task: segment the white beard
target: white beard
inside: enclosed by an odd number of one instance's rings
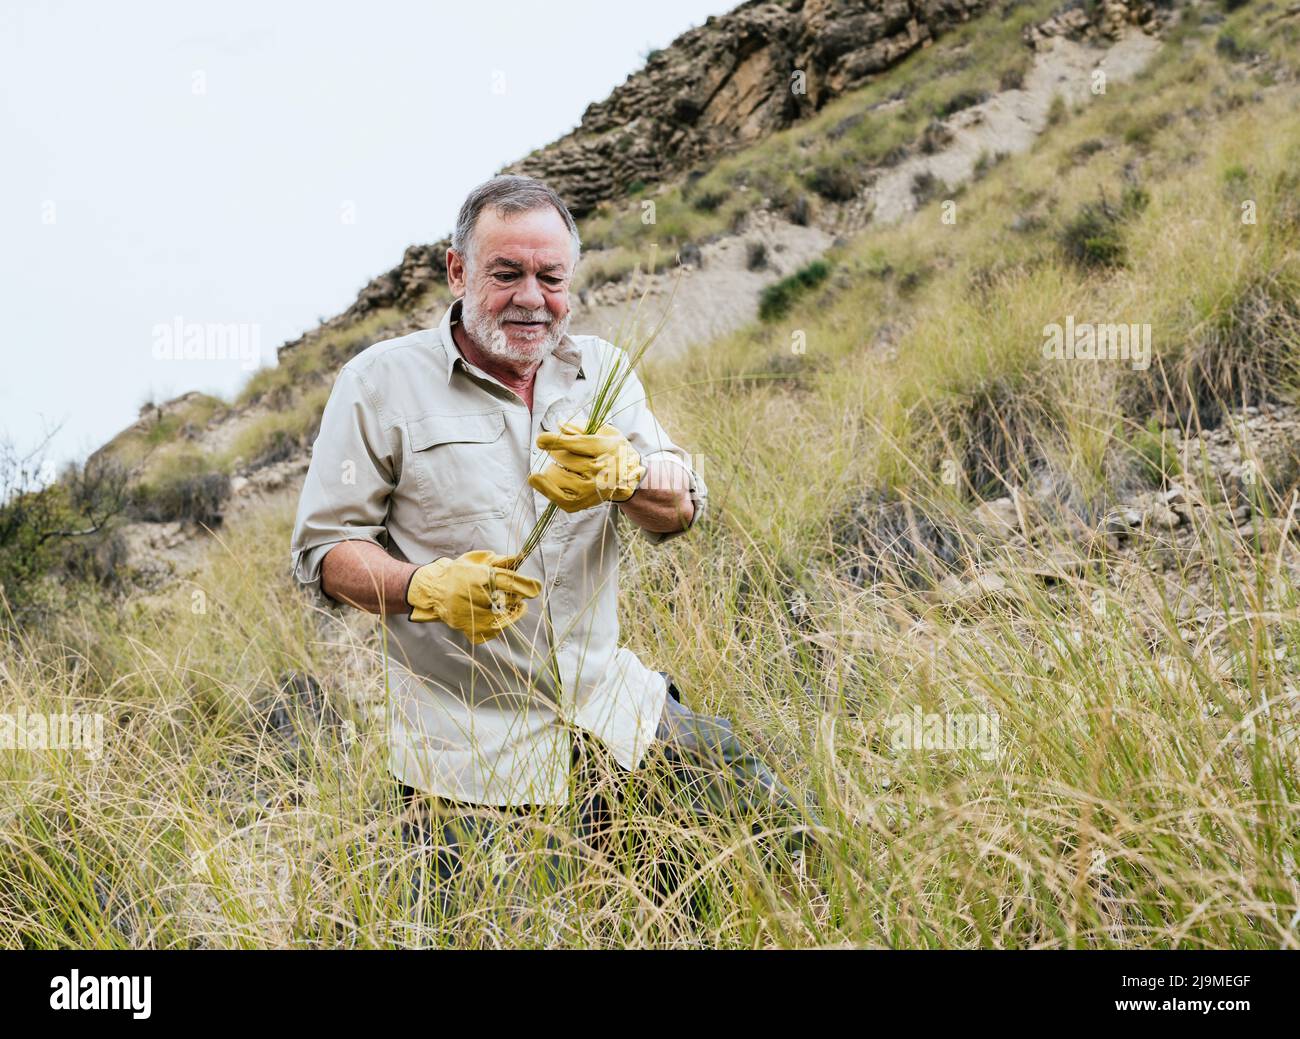
[[[508,365],[539,363],[552,353],[567,332],[570,315],[556,321],[545,307],[533,311],[509,305],[497,317],[479,309],[468,292],[462,301],[461,318],[464,329],[474,343],[491,358]],[[512,344],[502,326],[507,321],[531,321],[547,321],[548,325],[529,342],[523,345]]]

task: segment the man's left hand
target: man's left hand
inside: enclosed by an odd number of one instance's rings
[[[564,511],[573,513],[610,501],[620,502],[632,497],[647,470],[640,457],[623,434],[610,423],[589,435],[574,423],[563,423],[559,433],[544,432],[537,438],[537,446],[551,455],[553,461],[543,472],[529,475],[528,483]]]

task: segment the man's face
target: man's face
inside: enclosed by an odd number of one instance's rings
[[[462,318],[464,328],[477,346],[492,357],[507,364],[530,366],[546,358],[566,333],[569,320],[569,289],[573,266],[573,240],[560,214],[550,206],[504,217],[490,207],[481,212],[476,225],[468,259],[448,251],[448,278],[453,294],[463,295]]]

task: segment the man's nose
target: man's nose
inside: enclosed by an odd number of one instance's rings
[[[541,308],[545,303],[545,298],[541,291],[537,278],[529,276],[524,278],[513,297],[514,304],[520,307],[531,310]]]

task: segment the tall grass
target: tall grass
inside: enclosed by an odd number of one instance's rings
[[[668,549],[627,538],[621,585],[622,641],[673,677],[696,710],[729,715],[793,786],[817,791],[827,832],[805,875],[767,860],[747,821],[721,816],[705,825],[675,810],[653,764],[628,787],[611,849],[599,857],[579,849],[563,809],[523,822],[504,862],[484,854],[466,867],[467,898],[444,914],[426,886],[415,909],[402,900],[420,882],[420,856],[405,844],[385,768],[383,643],[373,617],[311,610],[286,577],[287,515],[245,513],[220,532],[201,574],[158,595],[117,603],[90,598],[49,631],[12,633],[0,654],[0,696],[8,711],[101,711],[109,721],[101,756],[0,752],[0,943],[9,946],[544,946],[1295,947],[1300,941],[1297,552],[1294,480],[1260,487],[1250,528],[1226,522],[1218,476],[1191,450],[1169,461],[1163,427],[1218,421],[1262,394],[1287,399],[1296,340],[1297,259],[1295,82],[1217,53],[1213,35],[1192,31],[1140,81],[1104,96],[1048,133],[1026,160],[997,164],[962,196],[957,225],[942,225],[936,207],[835,250],[832,276],[780,319],[748,328],[672,365],[650,357],[642,371],[664,425],[705,456],[711,519]],[[1051,362],[1042,356],[1042,325],[1065,318],[1152,323],[1156,362],[1150,370]],[[1085,534],[1117,500],[1178,473],[1189,502],[1184,535],[1148,525],[1123,552]],[[1114,225],[1125,263],[1085,268],[1072,259],[1061,238],[1082,207],[1135,182],[1149,200]],[[896,748],[890,726],[913,711],[998,717],[998,754]],[[978,499],[1013,491],[1036,535],[997,539],[976,518]],[[281,688],[292,675],[315,675],[334,711],[287,721]],[[541,871],[537,841],[549,833],[571,866],[559,890],[517,897]],[[905,543],[868,580],[855,536],[865,530]],[[1270,54],[1296,65],[1295,33],[1269,36]],[[1263,17],[1248,6],[1226,24],[1247,39]],[[1257,202],[1258,223],[1240,222],[1242,200]]]

